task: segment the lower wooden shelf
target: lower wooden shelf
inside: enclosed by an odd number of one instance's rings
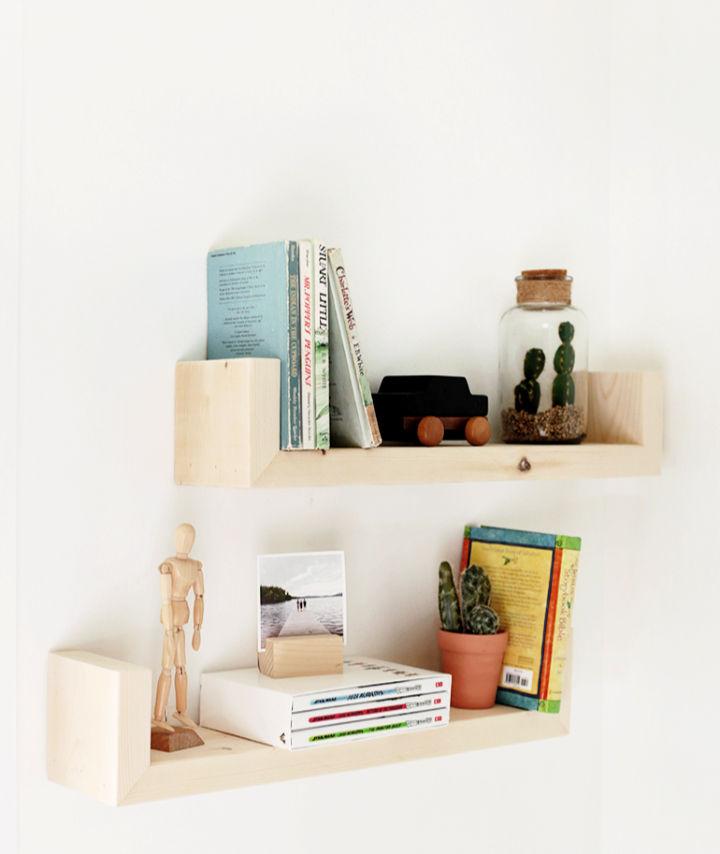
[[[500,706],[484,711],[451,710],[451,723],[445,728],[291,752],[209,730],[201,730],[205,745],[172,754],[150,751],[151,670],[82,651],[50,653],[48,669],[48,778],[115,806],[318,776],[561,736],[569,732],[570,665],[567,669],[562,713],[556,716]]]
[[[165,754],[152,751],[150,766],[122,802],[127,804],[191,794],[237,788],[355,770],[418,759],[435,757],[566,735],[569,727],[564,716],[528,712],[504,706],[498,706],[486,711],[451,710],[451,722],[447,727],[417,733],[389,736],[373,740],[299,751],[286,751],[209,730],[200,730],[206,745],[181,754]]]

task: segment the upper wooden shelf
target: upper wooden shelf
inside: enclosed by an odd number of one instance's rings
[[[173,753],[150,750],[151,669],[81,651],[51,652],[48,663],[48,726],[47,747],[49,779],[111,805],[129,804],[323,775],[566,735],[569,731],[570,659],[567,664],[561,714],[546,714],[500,706],[479,712],[452,708],[449,726],[420,732],[399,734],[365,741],[293,751],[276,748],[210,730],[201,729],[205,745]]]
[[[328,451],[279,451],[279,361],[273,358],[179,362],[176,368],[175,411],[175,479],[178,484],[247,487],[335,486],[347,484],[404,484],[599,477],[620,477],[659,474],[661,461],[663,412],[661,373],[657,372],[589,373],[588,439],[580,445],[509,445],[492,443],[481,448],[457,443],[430,448],[386,445],[372,450],[339,448]]]

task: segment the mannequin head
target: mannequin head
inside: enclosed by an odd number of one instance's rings
[[[189,554],[193,546],[195,538],[195,529],[188,523],[183,523],[177,527],[175,534],[175,544],[177,556],[185,556]]]

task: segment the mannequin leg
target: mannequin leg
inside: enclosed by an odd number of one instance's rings
[[[184,630],[178,626],[175,636],[176,640],[175,651],[175,682],[176,708],[179,713],[184,714],[187,710],[187,678],[185,648],[185,637]]]
[[[182,628],[178,626],[175,636],[176,640],[175,645],[175,679],[176,711],[173,717],[184,725],[195,729],[197,725],[187,714],[187,692],[188,680],[186,668],[185,641],[185,634]]]
[[[163,641],[162,664],[162,670],[158,679],[155,704],[152,723],[153,725],[170,732],[174,731],[173,727],[167,723],[166,716],[166,710],[170,691],[173,659],[172,652],[168,638],[165,636]]]

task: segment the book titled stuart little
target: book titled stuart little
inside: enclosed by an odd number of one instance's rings
[[[472,565],[481,566],[490,579],[492,587],[492,607],[499,615],[501,628],[508,630],[508,641],[497,696],[498,703],[541,712],[558,713],[561,706],[563,677],[567,657],[572,615],[572,608],[581,542],[580,538],[484,526],[476,527],[465,527],[461,571]]]

